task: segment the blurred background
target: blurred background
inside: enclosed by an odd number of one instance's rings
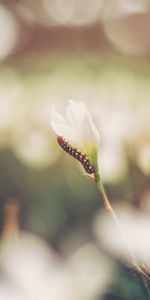
[[[146,299],[140,280],[129,266],[125,266],[122,259],[126,258],[127,253],[104,211],[97,189],[94,183],[82,175],[79,164],[60,149],[56,142],[56,137],[50,126],[50,116],[52,108],[64,115],[68,98],[85,103],[89,110],[101,135],[101,143],[99,151],[99,160],[102,176],[107,192],[132,243],[139,260],[144,261],[147,267],[150,262],[150,240],[149,236],[150,224],[150,187],[149,183],[150,167],[150,134],[149,130],[150,86],[150,0],[145,0],[6,0],[0,2],[0,231],[1,235],[0,252],[0,300],[31,300],[35,299],[70,300],[137,300]]]

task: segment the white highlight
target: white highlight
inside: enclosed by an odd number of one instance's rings
[[[15,46],[17,42],[18,36],[18,25],[16,20],[14,16],[6,9],[2,6],[0,6],[0,59],[2,59],[9,55],[11,53]]]

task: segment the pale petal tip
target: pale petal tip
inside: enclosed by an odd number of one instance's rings
[[[69,104],[75,106],[79,106],[83,104],[81,101],[69,99],[68,102]]]
[[[76,101],[71,99],[70,100],[69,98],[68,103],[74,103],[72,104],[76,103]]]

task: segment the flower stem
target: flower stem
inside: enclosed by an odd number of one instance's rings
[[[150,290],[147,283],[146,279],[146,275],[141,268],[132,248],[126,235],[125,234],[120,222],[112,206],[111,205],[106,193],[101,179],[99,173],[96,173],[95,171],[95,181],[97,185],[99,192],[105,208],[109,213],[116,225],[116,226],[118,229],[125,244],[131,259],[131,262],[135,270],[139,275],[141,278],[147,293],[150,300]]]
[[[135,256],[133,250],[132,250],[128,240],[127,237],[126,237],[122,227],[116,214],[113,208],[110,203],[105,191],[103,184],[99,176],[99,180],[97,182],[98,189],[105,208],[109,213],[114,221],[122,237],[127,248],[131,258],[132,258],[132,263],[137,263],[136,257]]]

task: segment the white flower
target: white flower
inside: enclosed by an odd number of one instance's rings
[[[54,111],[52,111],[51,120],[51,125],[53,129],[56,133],[57,135],[62,137],[67,141],[68,141],[71,146],[77,148],[77,150],[80,150],[82,154],[86,154],[90,161],[91,162],[95,161],[95,156],[97,156],[97,154],[99,143],[100,137],[98,132],[87,109],[83,103],[70,100],[66,110],[66,118],[64,119],[61,115]]]
[[[125,234],[128,240],[128,242],[133,250],[137,259],[141,262],[145,262],[150,263],[150,240],[149,236],[150,228],[150,220],[149,215],[144,215],[143,213],[133,210],[133,208],[129,206],[122,205],[121,207],[117,206],[115,210],[121,221],[122,226],[125,230]],[[116,230],[116,224],[110,218],[106,213],[104,213],[97,216],[95,220],[94,226],[94,230],[100,244],[107,249],[110,253],[116,257],[119,257],[126,260],[129,259],[129,253],[125,244],[123,241],[119,231]]]

